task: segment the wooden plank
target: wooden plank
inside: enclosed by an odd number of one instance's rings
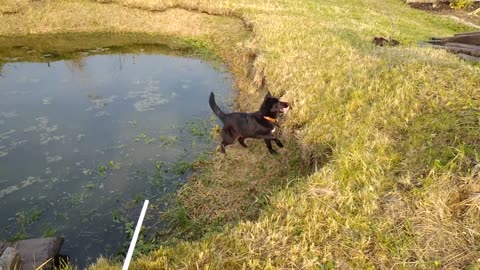
[[[459,57],[465,60],[471,61],[473,62],[480,63],[480,57],[475,57],[473,56],[460,53],[461,54],[458,54]]]
[[[450,42],[467,44],[474,45],[480,45],[480,34],[472,34],[470,35],[463,35],[446,38],[446,42]]]
[[[480,31],[476,31],[472,32],[468,32],[455,34],[454,36],[458,36],[473,35],[480,34]]]
[[[457,54],[462,54],[469,55],[475,57],[480,57],[480,48],[478,49],[469,49],[460,47],[450,46],[446,46],[433,44],[427,43],[419,43],[419,46],[424,47],[430,47],[438,49],[443,49],[449,52]]]
[[[470,49],[459,47],[447,46],[443,46],[444,49],[450,52],[455,53],[460,53],[469,55],[477,57],[480,57],[480,49]]]
[[[442,44],[442,45],[446,43],[446,41],[442,39],[443,40],[430,40],[426,42],[432,44],[438,44],[436,45],[441,44]]]
[[[476,49],[480,49],[480,45],[474,45],[459,43],[448,42],[444,44],[444,46],[451,47],[457,47],[469,49],[475,50]]]

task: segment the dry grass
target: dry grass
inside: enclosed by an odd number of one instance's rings
[[[479,182],[480,68],[441,51],[417,47],[415,42],[434,36],[445,36],[470,29],[448,20],[410,9],[397,0],[293,1],[118,0],[121,6],[110,4],[95,5],[89,2],[48,2],[42,12],[25,8],[21,14],[2,18],[2,23],[23,19],[24,24],[0,25],[1,34],[67,31],[159,32],[182,36],[200,35],[201,31],[213,31],[206,40],[229,65],[243,91],[239,100],[241,109],[251,109],[256,105],[248,95],[264,84],[274,93],[293,103],[293,109],[283,126],[293,134],[286,160],[264,156],[263,147],[254,147],[250,150],[232,149],[229,158],[215,156],[196,180],[188,184],[181,192],[191,218],[202,221],[223,219],[243,222],[224,228],[222,233],[212,233],[195,242],[182,242],[174,246],[164,247],[135,261],[132,267],[136,269],[271,269],[278,268],[333,269],[457,269],[478,267],[480,256]],[[169,7],[178,7],[204,13],[235,16],[242,19],[238,24],[251,26],[254,36],[246,41],[216,34],[229,30],[214,24],[206,28],[210,20],[218,22],[222,17],[181,11],[149,12],[144,10],[164,10]],[[245,202],[254,203],[254,211],[245,211],[241,206],[253,185],[269,197],[268,205],[255,205],[255,199],[248,198]],[[370,44],[372,37],[381,35],[394,37],[404,45],[393,48],[378,48]],[[295,168],[302,155],[315,169],[305,178],[286,174]],[[205,16],[202,26],[176,23],[184,17]],[[180,12],[167,21],[157,17],[170,12]],[[91,269],[107,269],[112,266],[102,261]],[[113,10],[122,16],[99,16]],[[55,16],[60,6],[62,16]],[[206,196],[196,198],[196,192]],[[296,179],[295,185],[286,184]],[[271,171],[280,166],[279,172]],[[245,68],[249,64],[255,68]]]
[[[242,220],[253,220],[257,218],[261,209],[268,203],[269,197],[277,191],[289,186],[295,181],[299,181],[304,173],[303,161],[297,147],[287,140],[285,148],[281,150],[281,155],[277,157],[270,155],[262,141],[247,141],[250,148],[246,150],[239,146],[228,147],[228,156],[215,155],[213,159],[205,162],[190,180],[188,185],[184,186],[179,192],[179,199],[189,211],[189,217],[204,224],[220,224]]]
[[[0,15],[4,15],[15,14],[20,12],[25,8],[26,8],[31,4],[31,0],[2,0],[2,2],[0,2]]]

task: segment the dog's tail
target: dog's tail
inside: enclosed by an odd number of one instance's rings
[[[223,121],[224,118],[226,114],[219,108],[215,101],[214,95],[213,92],[211,92],[209,100],[209,103],[212,110],[215,114],[216,115]]]

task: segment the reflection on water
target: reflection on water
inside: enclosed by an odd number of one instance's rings
[[[3,66],[0,79],[0,216],[0,239],[10,239],[17,237],[38,237],[50,235],[63,235],[66,240],[62,252],[70,255],[78,265],[83,266],[91,259],[101,255],[114,255],[118,247],[125,241],[124,222],[119,222],[118,210],[141,194],[143,198],[154,198],[159,205],[166,205],[167,195],[172,193],[185,178],[177,172],[168,171],[168,167],[181,161],[191,161],[200,153],[212,147],[209,138],[211,112],[207,102],[209,92],[213,90],[225,98],[230,91],[232,82],[228,74],[216,70],[209,64],[196,59],[157,55],[123,54],[119,55],[94,55],[75,60],[44,63],[10,63]],[[152,176],[151,172],[159,169],[160,163],[165,169],[161,178]]]

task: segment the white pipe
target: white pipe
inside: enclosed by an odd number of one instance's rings
[[[122,270],[128,270],[129,265],[134,251],[135,247],[141,228],[146,212],[149,202],[149,200],[145,200],[142,210],[135,229],[133,237],[128,250],[126,258],[123,265]]]

